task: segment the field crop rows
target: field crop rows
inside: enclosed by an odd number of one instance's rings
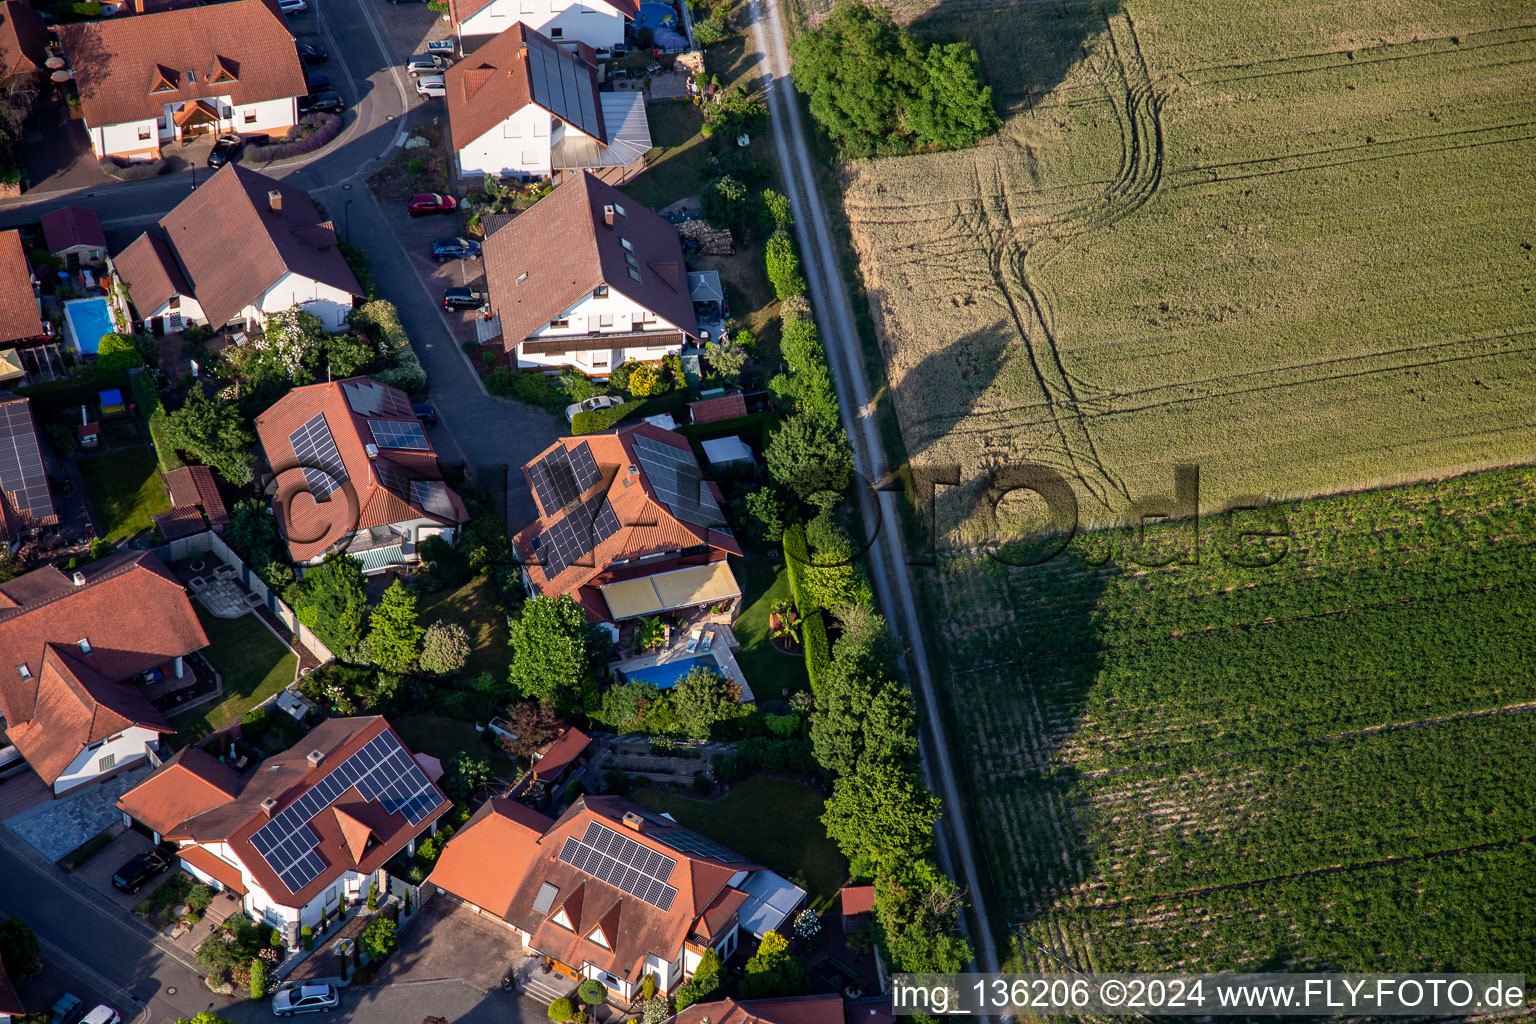
[[[1266,568],[1236,568],[1218,555],[1219,524],[1202,523],[1199,561],[1147,570],[1106,549],[1105,536],[1075,539],[1063,555],[1043,566],[1013,570],[985,558],[948,559],[928,580],[934,611],[943,608],[955,727],[969,760],[976,821],[1003,916],[1016,928],[1020,969],[1254,969],[1291,963],[1345,969],[1536,970],[1536,921],[1525,911],[1536,897],[1536,643],[1536,470],[1510,470],[1277,506],[1266,514],[1288,534],[1286,556]],[[1156,538],[1162,549],[1189,548],[1187,523]]]
[[[845,205],[885,355],[906,449],[915,463],[959,464],[966,479],[1000,460],[1045,462],[1074,481],[1088,518],[1114,520],[1134,498],[1166,491],[1172,464],[1200,464],[1207,509],[1240,494],[1309,495],[1536,459],[1536,303],[1536,205],[1525,201],[1536,150],[1536,26],[1515,5],[1330,1],[1295,10],[1261,1],[1134,0],[1126,4],[1026,3],[981,10],[939,3],[916,26],[935,37],[971,39],[1006,118],[1000,135],[971,151],[855,163],[845,169]],[[944,532],[975,540],[968,490],[940,505]]]

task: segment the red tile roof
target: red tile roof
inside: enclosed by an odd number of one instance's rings
[[[198,747],[189,745],[176,753],[139,784],[119,798],[116,806],[131,817],[163,835],[185,820],[234,799],[238,788],[238,776],[236,771]]]
[[[870,912],[874,906],[875,891],[873,886],[846,886],[840,890],[841,910],[842,915],[848,916]]]
[[[522,468],[532,490],[530,468],[561,446],[569,451],[587,445],[599,470],[599,483],[564,509],[545,509],[536,489],[533,496],[542,516],[519,533],[514,541],[536,594],[547,596],[570,594],[580,601],[579,590],[609,581],[605,573],[632,568],[615,564],[653,554],[705,547],[709,551],[697,558],[698,563],[723,559],[728,554],[742,554],[740,546],[727,528],[705,528],[678,519],[659,496],[633,445],[636,437],[647,438],[680,451],[697,467],[690,445],[681,435],[645,423],[611,432],[559,439]],[[579,558],[550,578],[534,541],[561,521],[569,518],[590,536],[591,502],[605,493],[621,526],[586,556]],[[646,575],[672,565],[657,560],[633,574]],[[705,482],[718,503],[721,494],[714,482]]]
[[[0,343],[31,339],[44,334],[43,324],[32,282],[31,273],[19,230],[0,231]]]
[[[203,532],[206,528],[202,513],[195,507],[171,508],[165,512],[152,515],[151,519],[163,538],[168,541],[173,540]]]
[[[450,13],[455,30],[459,29],[462,23],[490,4],[493,0],[449,0]],[[633,21],[637,19],[639,14],[639,0],[606,0],[606,2],[628,20]],[[585,6],[596,6],[605,2],[605,0],[596,0],[596,3],[590,3]]]
[[[539,840],[554,824],[553,820],[515,801],[504,799],[492,799],[483,804],[442,850],[428,882],[499,916],[506,917],[523,876],[516,870],[501,870],[500,865],[529,863],[536,855]]]
[[[583,43],[573,50],[562,46],[520,21],[489,40],[445,72],[446,99],[452,150],[461,151],[533,102],[564,121],[567,126],[601,142],[608,141],[600,104],[594,51]]]
[[[702,1024],[706,1020],[713,1024],[845,1024],[843,999],[834,993],[791,997],[741,1001],[731,998],[712,1002],[692,1004],[671,1018],[670,1024]]]
[[[199,508],[207,514],[210,524],[217,529],[229,523],[228,512],[209,467],[198,465],[178,468],[164,475],[173,508]]]
[[[224,842],[248,872],[273,900],[284,906],[300,908],[349,870],[367,874],[376,870],[452,808],[446,797],[414,827],[401,814],[386,812],[381,805],[365,800],[354,785],[318,811],[307,823],[320,839],[315,851],[326,865],[323,871],[296,893],[290,891],[252,844],[252,836],[270,819],[260,804],[270,796],[278,801],[272,814],[280,814],[379,734],[393,731],[381,716],[327,719],[292,748],[262,762],[235,799],[190,818],[166,833],[168,838],[199,843]],[[359,851],[357,830],[346,819],[366,825],[374,841]],[[306,756],[317,749],[325,756],[318,767],[311,767]]]
[[[585,171],[560,184],[551,194],[489,235],[484,244],[485,268],[491,304],[500,319],[504,340],[509,348],[529,337],[602,284],[695,338],[698,334],[677,229],[658,215]],[[612,228],[605,223],[607,205],[625,210],[615,214]],[[629,256],[635,258],[639,282],[630,277]]]
[[[358,530],[424,518],[450,526],[468,521],[468,514],[456,492],[446,486],[429,439],[425,450],[394,449],[380,442],[372,425],[393,422],[418,424],[406,394],[361,376],[341,381],[296,388],[254,421],[261,446],[279,484],[274,501],[279,527],[293,560],[303,562],[322,554]],[[350,488],[343,488],[321,503],[312,498],[290,436],[317,416],[322,416],[338,451]],[[413,483],[431,487],[443,501],[434,512],[425,507],[426,496]],[[364,446],[375,443],[378,455],[370,458]]]
[[[503,823],[476,836],[479,827],[466,827],[448,843],[431,878],[432,883],[460,898],[495,913],[530,935],[530,946],[568,965],[590,964],[632,982],[639,982],[647,954],[672,961],[738,872],[759,867],[743,858],[727,861],[683,853],[665,844],[667,835],[694,836],[689,831],[623,798],[582,796],[538,838]],[[669,910],[664,910],[558,859],[567,838],[581,838],[595,821],[676,863],[665,882],[678,890]],[[545,912],[534,908],[546,886],[554,890]],[[510,848],[499,848],[493,838],[499,835],[520,836]],[[598,927],[610,938],[608,948],[587,938]],[[554,923],[553,916],[563,907],[575,930]],[[633,830],[623,822],[626,812],[640,815],[641,827]]]
[[[3,964],[0,964],[0,1013],[7,1013],[19,1018],[26,1012],[20,1001],[13,985],[5,971]]]
[[[87,638],[93,651],[87,657],[90,671],[111,682],[117,683],[208,645],[208,641],[182,586],[152,553],[140,551],[109,556],[80,569],[84,584],[77,586],[55,568],[39,569],[4,585],[0,612],[0,650],[8,651],[15,664],[0,674],[0,710],[11,727],[31,720],[42,697],[39,683],[48,644],[78,652],[78,640]],[[32,678],[23,680],[15,666],[26,664]]]
[[[87,746],[104,740],[131,727],[138,726],[166,733],[174,732],[160,712],[151,705],[137,686],[111,681],[92,669],[89,663],[94,654],[84,655],[78,646],[47,643],[37,684],[37,697],[28,720],[10,726],[7,736],[41,778],[51,787]]]
[[[47,58],[47,31],[39,15],[26,3],[19,0],[6,0],[0,7],[0,79],[14,75],[32,73],[43,69]]]
[[[592,741],[588,735],[573,727],[567,727],[545,750],[540,757],[535,760],[532,770],[536,779],[549,779],[557,776],[581,755]]]
[[[206,849],[193,845],[181,847],[178,851],[178,855],[182,860],[213,878],[234,892],[244,895],[249,892],[239,869]]]
[[[740,393],[696,401],[689,403],[690,420],[694,425],[705,424],[745,416],[747,412],[744,396]]]
[[[52,253],[57,254],[76,246],[88,246],[106,249],[106,241],[96,211],[86,208],[66,206],[43,215],[40,220],[47,248]]]
[[[211,326],[220,328],[290,272],[360,297],[362,291],[339,249],[333,225],[324,219],[306,192],[231,162],[215,173],[112,261],[140,315],[149,316],[174,294],[195,296]],[[195,10],[222,12],[243,3],[260,3],[256,0],[237,0]],[[280,210],[273,210],[268,197],[273,190],[280,194]],[[158,16],[137,15],[125,21],[146,21]],[[286,47],[293,58],[291,39]]]
[[[214,95],[228,95],[236,108],[258,102],[305,95],[306,78],[295,49],[291,30],[274,6],[259,0],[231,0],[219,4],[61,25],[57,31],[77,83],[84,117],[91,127],[160,118],[165,104],[177,105]]]

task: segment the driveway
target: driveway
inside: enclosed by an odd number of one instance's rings
[[[117,835],[112,842],[73,873],[73,877],[85,883],[108,900],[129,911],[149,898],[152,893],[176,872],[167,870],[149,879],[136,894],[117,889],[112,883],[112,877],[118,868],[132,858],[148,852],[154,845],[151,838],[129,827]]]
[[[469,910],[446,896],[437,896],[426,903],[402,934],[399,948],[386,962],[378,974],[376,984],[392,985],[425,981],[458,980],[484,991],[500,991],[500,978],[527,958],[525,947],[513,932]]]
[[[146,764],[96,784],[87,784],[74,793],[39,805],[6,821],[5,825],[50,861],[58,861],[104,830],[121,822],[122,816],[115,806],[118,798],[147,775],[152,768]]]

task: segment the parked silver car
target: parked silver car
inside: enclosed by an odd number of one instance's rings
[[[339,1006],[339,992],[333,985],[321,983],[306,984],[284,989],[278,992],[273,999],[273,1013],[278,1016],[290,1016],[296,1013],[330,1012]]]

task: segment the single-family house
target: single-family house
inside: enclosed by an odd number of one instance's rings
[[[0,538],[8,551],[15,552],[23,541],[37,536],[60,522],[48,479],[37,428],[28,397],[0,399]]]
[[[469,53],[493,37],[520,23],[561,44],[583,43],[604,55],[625,42],[626,26],[636,21],[639,15],[639,0],[449,0],[450,18],[462,52]]]
[[[0,584],[0,648],[10,656],[0,675],[0,710],[5,716],[7,736],[56,795],[101,780],[144,761],[161,736],[175,731],[146,695],[146,687],[172,677],[182,681],[192,670],[184,658],[209,643],[182,585],[151,552],[131,551],[106,557],[67,575],[51,565]]]
[[[24,0],[6,0],[0,7],[0,83],[14,76],[39,74],[45,70],[48,39],[47,30],[39,14]]]
[[[66,206],[46,213],[40,219],[46,247],[50,253],[64,261],[66,269],[73,271],[83,266],[100,266],[105,262],[107,255],[107,244],[96,210],[80,207]]]
[[[656,363],[698,338],[694,311],[686,284],[682,250],[676,230],[662,218],[591,175],[585,173],[562,184],[526,212],[504,223],[485,239],[484,259],[491,310],[502,344],[517,368],[527,371],[553,371],[568,367],[590,376],[606,378],[613,368],[629,360]]]
[[[610,622],[703,606],[738,606],[741,591],[726,558],[743,553],[723,513],[718,485],[705,479],[687,439],[676,433],[645,423],[610,432],[559,439],[522,468],[540,516],[514,540],[528,593],[537,596],[570,595],[593,621]]]
[[[731,998],[701,1003],[693,1003],[670,1018],[664,1024],[847,1024],[843,999],[838,994],[814,994],[788,997],[742,1000]]]
[[[591,46],[564,47],[521,22],[506,29],[445,72],[450,140],[461,177],[486,175],[562,179],[589,170],[612,182],[623,182],[642,171],[651,143],[643,93],[637,90],[600,92],[595,57]]]
[[[659,814],[619,797],[581,796],[555,821],[511,800],[493,799],[482,806],[444,847],[427,885],[510,929],[554,971],[573,979],[596,979],[625,1004],[636,995],[646,974],[655,975],[658,992],[671,993],[694,973],[705,951],[713,948],[723,961],[735,951],[743,933],[758,936],[779,926],[805,900],[805,892],[771,871]],[[752,891],[773,894],[767,902]]]
[[[212,175],[154,225],[111,260],[112,270],[128,294],[133,318],[156,336],[192,325],[235,331],[260,328],[271,315],[297,306],[317,316],[330,332],[346,331],[351,311],[363,292],[342,254],[333,223],[322,218],[313,200],[300,189],[232,163]],[[207,10],[223,10],[228,3]]]
[[[57,31],[78,91],[82,116],[95,156],[137,160],[158,159],[164,145],[198,135],[234,132],[284,135],[299,122],[297,101],[308,89],[290,30],[276,4],[260,0],[229,0],[223,3],[61,25]]]
[[[404,392],[363,377],[296,388],[255,419],[256,432],[268,467],[278,529],[295,564],[314,565],[338,550],[359,557],[367,574],[418,561],[417,546],[431,536],[454,544],[460,526],[470,518],[461,499],[444,481],[433,446]]]
[[[389,893],[389,876],[382,866],[402,850],[413,851],[418,838],[433,831],[451,805],[383,717],[332,718],[318,725],[295,746],[262,762],[240,787],[218,763],[201,751],[169,760],[118,801],[120,811],[178,845],[177,854],[188,871],[212,887],[238,895],[247,914],[281,932],[291,948],[299,945],[302,927],[314,925],[345,903],[363,901],[374,884],[382,895]]]
[[[230,521],[227,509],[209,467],[199,465],[181,467],[165,474],[165,485],[172,505],[169,510],[151,517],[163,536],[167,541],[201,532],[208,528],[220,534]]]
[[[44,337],[46,333],[38,294],[33,284],[31,270],[19,230],[0,231],[0,345],[20,343]]]
[[[556,737],[542,749],[534,754],[530,770],[534,780],[552,787],[557,786],[567,778],[591,743],[591,738],[585,733],[574,727],[567,726],[562,728]]]

